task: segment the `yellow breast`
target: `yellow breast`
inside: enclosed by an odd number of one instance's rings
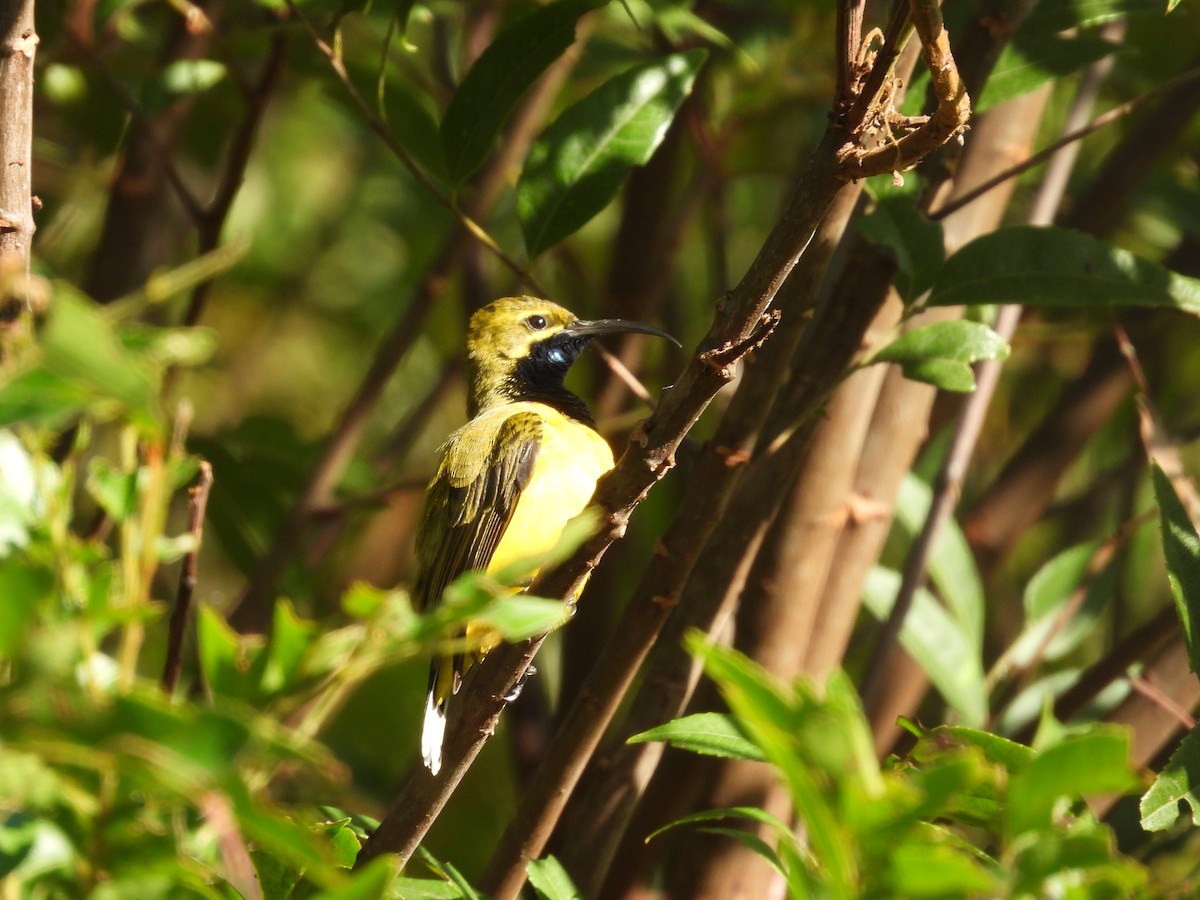
[[[593,494],[597,480],[614,466],[611,448],[595,430],[542,404],[520,403],[512,406],[533,408],[544,421],[543,436],[529,483],[521,494],[509,525],[500,541],[488,567],[491,573],[522,558],[547,552],[555,546],[566,524],[586,507]]]

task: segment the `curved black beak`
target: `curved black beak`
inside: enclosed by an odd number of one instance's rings
[[[683,349],[681,343],[668,333],[653,327],[630,321],[618,319],[603,319],[599,320],[578,320],[566,326],[560,331],[561,335],[570,338],[583,338],[588,339],[601,335],[619,333],[640,333],[659,337],[669,341],[677,347]]]

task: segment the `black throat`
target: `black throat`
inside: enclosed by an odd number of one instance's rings
[[[595,422],[583,401],[564,387],[563,382],[568,371],[587,345],[589,338],[558,334],[531,345],[529,354],[519,360],[506,386],[506,392],[513,400],[545,403],[568,417],[594,428]]]

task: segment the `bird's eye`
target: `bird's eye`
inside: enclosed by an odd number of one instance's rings
[[[541,330],[547,327],[547,320],[543,315],[535,314],[530,316],[525,320],[525,324],[532,330]]]

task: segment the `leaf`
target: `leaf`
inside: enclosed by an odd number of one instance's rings
[[[554,856],[549,856],[544,859],[530,861],[526,869],[529,881],[539,897],[545,900],[582,900],[582,896],[559,861]]]
[[[981,661],[973,640],[926,589],[918,589],[900,634],[901,644],[923,668],[936,688],[968,725],[982,725],[987,714],[987,698]],[[863,589],[864,603],[873,615],[882,620],[889,615],[901,582],[900,573],[876,566],[868,575]]]
[[[1117,51],[1120,45],[1087,35],[1068,38],[1052,33],[1022,28],[1002,52],[975,106],[976,112],[980,112],[1073,73]]]
[[[51,572],[21,558],[23,554],[7,557],[0,566],[0,627],[0,658],[11,660],[22,645],[27,627],[41,603],[51,597],[56,583]]]
[[[678,107],[689,94],[697,74],[708,55],[706,50],[691,50],[639,66],[617,76],[563,112],[538,139],[530,153],[518,186],[517,207],[529,255],[534,257],[578,229],[609,203],[631,167],[645,164],[661,142]]]
[[[718,713],[699,713],[680,718],[630,737],[626,743],[666,742],[676,747],[709,756],[762,761],[766,759],[761,749],[748,739],[731,716]]]
[[[889,888],[898,897],[952,897],[997,896],[1000,888],[996,877],[968,853],[948,843],[940,843],[908,841],[894,848],[887,856]]]
[[[936,279],[927,303],[931,306],[983,304],[1021,304],[1034,307],[1082,307],[1092,309],[1105,306],[1173,308],[1200,314],[1200,280],[1188,278],[1082,233],[1068,229],[1050,227],[1016,226],[998,230],[968,243],[949,258]]]
[[[94,303],[67,289],[58,289],[55,294],[50,314],[41,335],[41,345],[45,367],[60,376],[85,386],[102,397],[115,400],[132,413],[148,413],[156,394],[157,380],[143,360],[126,349],[118,338],[112,322]]]
[[[1200,537],[1169,479],[1155,462],[1152,466],[1152,475],[1155,493],[1159,508],[1163,547],[1171,589],[1183,627],[1190,668],[1195,672],[1200,672],[1200,652],[1195,631],[1195,623],[1200,614]]]
[[[900,364],[906,377],[952,391],[967,392],[974,390],[975,384],[970,364],[980,360],[1006,359],[1010,351],[1007,342],[989,327],[981,323],[963,320],[955,320],[932,323],[909,331],[874,355],[870,363],[892,362]]]
[[[33,422],[57,428],[83,411],[88,406],[89,394],[82,385],[42,368],[33,368],[19,374],[0,386],[0,427],[26,422]]]
[[[1193,824],[1200,825],[1200,729],[1193,728],[1176,749],[1150,788],[1142,797],[1140,803],[1141,826],[1147,831],[1162,831],[1173,825],[1179,814],[1181,801],[1191,808]]]
[[[906,304],[914,301],[928,290],[945,259],[945,249],[942,225],[924,216],[918,206],[915,190],[917,179],[910,179],[902,189],[892,186],[892,175],[868,179],[867,186],[875,202],[874,208],[858,221],[859,230],[871,242],[890,248],[895,255],[898,271],[894,284]]]
[[[117,522],[124,522],[137,510],[138,494],[138,472],[115,471],[104,457],[94,457],[90,460],[86,485],[88,492],[111,518]]]
[[[463,892],[453,884],[444,880],[401,877],[392,882],[392,896],[406,900],[459,900],[464,897]]]
[[[667,831],[686,825],[705,822],[722,821],[733,818],[746,818],[767,825],[783,836],[791,833],[790,827],[775,816],[765,810],[758,807],[740,806],[709,809],[685,815],[659,828],[646,837],[647,842]]]
[[[521,593],[499,598],[473,618],[494,628],[507,640],[519,640],[552,631],[570,618],[570,606],[558,600],[535,597]]]
[[[441,123],[440,134],[446,168],[452,184],[458,184],[483,164],[504,124],[523,95],[552,63],[574,43],[576,23],[582,15],[605,4],[608,0],[560,0],[531,12],[503,30],[478,58],[453,95]]]
[[[374,859],[363,868],[354,872],[352,877],[344,884],[333,890],[320,893],[312,900],[382,900],[390,895],[390,888],[395,876],[395,862],[393,857],[387,855]]]
[[[939,530],[929,557],[929,574],[939,593],[978,651],[982,649],[985,614],[985,595],[972,550],[956,520],[948,519]],[[922,528],[930,507],[932,491],[928,484],[913,473],[907,473],[902,481],[895,505],[896,520],[912,537]]]
[[[1005,816],[1007,834],[1012,836],[1051,825],[1054,806],[1060,798],[1078,799],[1085,794],[1124,792],[1139,784],[1129,762],[1129,732],[1116,726],[1098,726],[1086,734],[1071,736],[1037,754],[1030,763],[1009,780]]]
[[[1032,32],[1057,32],[1075,28],[1088,28],[1125,18],[1133,14],[1149,14],[1162,15],[1162,0],[1044,0],[1034,7],[1033,11],[1020,26],[1020,30]]]

